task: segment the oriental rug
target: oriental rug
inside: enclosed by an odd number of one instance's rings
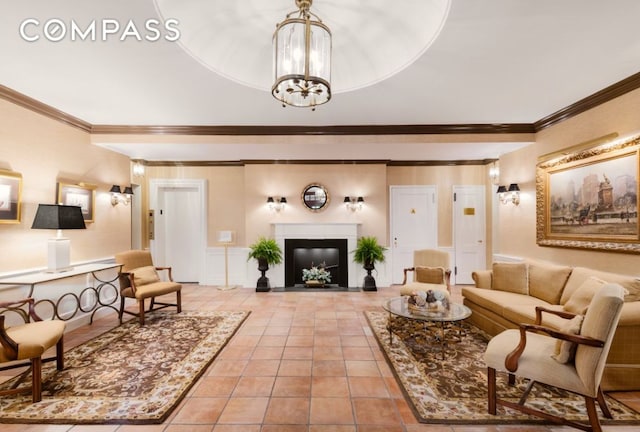
[[[527,415],[498,405],[498,415],[494,416],[487,413],[487,374],[483,356],[489,338],[484,332],[470,325],[464,325],[462,333],[457,341],[450,343],[445,349],[445,360],[441,356],[441,351],[433,348],[433,341],[429,340],[422,323],[416,328],[416,322],[395,317],[393,340],[391,345],[387,325],[389,317],[388,312],[367,311],[366,315],[370,325],[403,392],[416,417],[421,423],[456,424],[472,424],[549,423],[542,419]],[[572,420],[587,421],[584,398],[558,389],[535,384],[526,404]],[[639,424],[640,414],[608,396],[607,403],[613,415],[613,420],[606,419],[599,413],[602,424]],[[497,388],[499,397],[517,402],[525,389],[527,382],[518,379],[515,387],[507,386],[506,374],[498,374]]]
[[[65,353],[65,369],[57,372],[54,361],[43,366],[43,400],[32,405],[30,393],[0,398],[0,423],[115,424],[145,424],[162,423],[179,403],[227,343],[250,313],[246,311],[184,311],[180,313],[161,311],[148,314],[145,326],[140,326],[135,318]],[[13,383],[13,379],[1,384],[5,389]],[[30,383],[30,375],[25,382]]]

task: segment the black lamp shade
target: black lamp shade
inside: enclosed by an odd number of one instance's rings
[[[343,202],[344,203],[350,203],[351,201],[350,197],[346,196],[345,195]]]
[[[121,189],[119,185],[112,185],[111,189],[110,190],[111,193],[121,193]]]
[[[80,207],[76,206],[59,205],[43,204],[39,204],[31,229],[53,229],[57,230],[78,229],[86,229],[82,212]]]
[[[364,203],[364,198],[362,196],[358,196],[360,197],[357,197],[357,202],[360,203]]]
[[[286,204],[287,202],[287,201],[286,197],[281,197],[279,202],[282,204]]]
[[[273,197],[270,196],[269,198],[268,196],[267,203],[270,204],[274,203],[274,201]]]
[[[509,188],[509,192],[519,192],[520,190],[518,184],[517,184],[513,183],[515,184],[510,184]]]
[[[500,185],[497,190],[496,193],[498,193],[498,194],[507,192],[506,186],[502,185]]]
[[[133,187],[128,186],[126,187],[125,188],[123,193],[127,195],[132,195],[134,194],[132,188]]]

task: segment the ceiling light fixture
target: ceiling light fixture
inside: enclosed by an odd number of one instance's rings
[[[332,46],[331,33],[328,27],[322,23],[320,18],[309,10],[312,4],[312,0],[294,0],[299,10],[287,14],[285,20],[278,24],[273,36],[273,46],[275,81],[272,87],[272,95],[285,106],[289,105],[297,107],[311,107],[314,111],[316,106],[328,102],[331,98],[331,50]]]

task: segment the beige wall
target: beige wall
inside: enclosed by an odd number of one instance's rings
[[[47,239],[56,235],[54,231],[30,229],[38,203],[56,203],[56,183],[60,181],[71,183],[83,182],[97,185],[96,196],[95,222],[87,225],[87,230],[71,230],[63,232],[71,241],[71,262],[77,262],[113,256],[116,251],[129,248],[131,236],[129,218],[130,208],[120,205],[112,208],[108,191],[112,184],[129,185],[129,162],[127,157],[90,145],[89,134],[27,110],[4,100],[0,100],[0,168],[21,173],[23,178],[22,201],[22,215],[20,224],[0,224],[0,240],[3,246],[2,258],[0,262],[0,273],[47,267]]]
[[[142,184],[147,185],[150,179],[195,178],[207,180],[209,195],[208,246],[216,246],[216,231],[221,230],[232,230],[236,232],[236,245],[246,246],[252,243],[260,236],[271,236],[273,223],[296,223],[355,222],[361,224],[360,235],[375,236],[384,244],[388,244],[388,193],[390,185],[437,185],[439,201],[439,244],[444,247],[452,245],[452,186],[457,185],[483,185],[487,179],[487,168],[483,166],[456,166],[388,167],[384,164],[250,164],[240,167],[208,166],[148,167]],[[303,188],[312,183],[319,183],[326,187],[330,196],[330,203],[326,210],[313,213],[302,206],[301,197]],[[366,203],[363,210],[355,212],[347,211],[342,203],[345,196],[355,197],[363,195]],[[282,197],[286,197],[288,201],[286,208],[279,212],[269,210],[265,202],[270,195],[277,201]]]
[[[500,170],[501,184],[518,183],[522,191],[520,206],[499,206],[499,229],[497,251],[503,254],[541,259],[574,266],[585,266],[597,269],[619,272],[625,274],[638,274],[637,268],[639,257],[635,255],[595,251],[548,247],[540,247],[536,246],[535,193],[535,165],[538,156],[568,147],[615,132],[621,137],[637,134],[640,129],[640,90],[636,90],[536,134],[536,144],[506,155],[500,159]]]

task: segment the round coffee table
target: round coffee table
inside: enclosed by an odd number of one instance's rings
[[[388,326],[390,338],[390,344],[393,344],[393,335],[394,329],[393,325],[394,317],[401,317],[407,319],[425,323],[434,323],[439,326],[440,330],[439,341],[443,360],[445,357],[445,348],[447,344],[447,331],[446,327],[464,320],[470,316],[472,312],[469,308],[461,304],[455,303],[450,303],[449,308],[445,310],[441,310],[414,312],[408,308],[408,296],[402,296],[389,299],[382,307],[389,313],[389,317]],[[460,325],[457,330],[460,331]]]

